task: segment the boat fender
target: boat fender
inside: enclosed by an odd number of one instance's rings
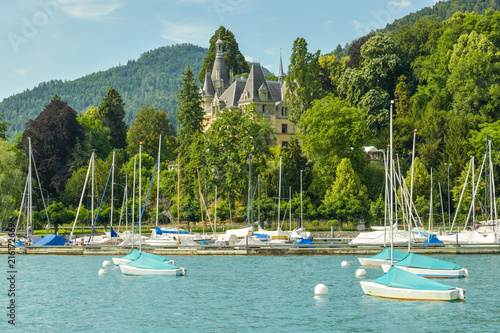
[[[361,268],[357,270],[355,274],[355,276],[359,278],[367,276],[366,275],[366,270]]]
[[[104,266],[102,267],[106,267],[111,265],[110,261],[106,260],[104,260],[102,265]]]
[[[342,261],[341,266],[344,267],[349,266],[350,265],[349,261]]]
[[[322,284],[318,284],[315,288],[315,295],[317,296],[326,295],[328,292],[328,287],[326,285]]]
[[[107,275],[108,273],[108,271],[104,268],[103,268],[99,270],[99,275]]]

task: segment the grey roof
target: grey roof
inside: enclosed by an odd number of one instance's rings
[[[224,100],[226,102],[226,106],[229,107],[238,107],[238,102],[244,90],[245,85],[247,81],[246,79],[236,79],[231,85],[228,89],[226,89],[220,97],[220,100]]]
[[[263,85],[268,89],[269,93],[268,100],[276,100],[273,93],[270,89],[266,81],[260,64],[256,63],[252,63],[252,67],[250,72],[244,90],[249,92],[248,100],[260,100],[258,89]],[[241,95],[241,99],[243,100],[243,95]]]
[[[274,98],[274,100],[278,101],[282,101],[283,99],[281,87],[281,84],[277,81],[267,81],[268,86],[270,93]]]
[[[218,45],[216,47],[216,55],[212,70],[212,74],[211,75],[212,81],[215,81],[217,73],[218,70],[220,74],[220,79],[222,79],[224,84],[223,85],[224,89],[228,88],[230,84],[229,77],[226,65],[225,64],[224,56],[222,51],[219,52],[219,48]],[[219,36],[219,38],[216,43],[221,45],[220,47],[222,50],[222,41],[221,41]]]
[[[206,72],[205,81],[204,80],[203,91],[203,96],[206,97],[213,97],[215,94],[215,92],[212,80],[210,74],[210,72]]]

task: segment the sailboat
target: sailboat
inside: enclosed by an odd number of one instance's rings
[[[136,255],[133,250],[126,256],[119,259],[126,260],[130,259],[131,261],[123,264],[118,264],[123,274],[140,276],[145,275],[167,275],[184,276],[186,272],[185,268],[179,267],[167,258],[148,253],[142,251],[141,242],[139,245],[139,254],[135,260],[131,259]],[[141,182],[142,142],[139,148],[139,194],[141,189]],[[139,230],[139,239],[141,234],[141,229],[142,213],[147,205],[147,196],[142,209],[139,214],[138,228]],[[153,172],[153,176],[150,183],[153,184],[155,171]],[[159,167],[160,160],[158,158],[156,167]],[[141,195],[139,195],[139,200],[141,200]],[[113,261],[116,263],[113,257]]]
[[[369,281],[360,281],[364,294],[387,298],[410,300],[431,301],[464,301],[465,293],[463,289],[443,284],[409,272],[401,269],[393,265],[393,255],[394,251],[392,239],[393,233],[393,227],[390,228],[391,245],[390,249],[391,253],[390,267],[382,277]],[[392,112],[393,110],[393,101],[391,101],[390,112],[390,155],[389,159],[390,171],[390,182],[393,183],[393,144],[392,140],[393,126]],[[394,192],[391,185],[390,198],[389,220],[391,227],[393,222],[394,198]]]

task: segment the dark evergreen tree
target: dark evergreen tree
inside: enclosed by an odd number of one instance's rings
[[[7,136],[7,127],[10,124],[3,120],[4,117],[2,113],[0,113],[0,138],[2,138],[6,140]]]
[[[177,152],[182,165],[187,165],[190,159],[189,154],[189,148],[195,137],[203,131],[203,119],[204,113],[202,108],[201,97],[199,93],[199,89],[196,84],[194,76],[189,65],[180,83],[181,87],[177,94],[178,113],[176,117],[178,121],[179,127],[177,139]],[[194,184],[194,179],[196,179],[196,170],[188,170],[181,168],[182,172],[181,177],[185,180],[187,184]],[[193,195],[198,192],[195,188],[190,188],[189,186],[185,188],[189,194]]]
[[[83,140],[84,134],[82,126],[78,123],[76,111],[71,108],[66,102],[61,100],[59,96],[55,95],[50,102],[35,120],[30,120],[26,125],[26,129],[23,134],[22,139],[18,146],[22,150],[27,154],[29,145],[28,138],[31,138],[33,156],[35,160],[42,188],[48,190],[51,196],[57,197],[58,193],[63,191],[67,180],[70,176],[69,167],[68,167],[73,149],[78,140]]]
[[[216,42],[220,36],[223,43],[224,60],[229,73],[232,68],[234,75],[250,72],[249,65],[240,51],[233,33],[225,28],[224,26],[221,26],[210,39],[210,45],[208,55],[205,59],[202,69],[198,76],[199,82],[204,82],[206,72],[211,71],[214,63],[216,52]]]
[[[104,126],[108,127],[111,132],[111,138],[110,142],[113,148],[121,149],[126,147],[127,126],[124,121],[125,115],[125,111],[124,109],[125,105],[118,91],[112,87],[110,87],[101,102],[98,112],[98,119],[102,121]]]

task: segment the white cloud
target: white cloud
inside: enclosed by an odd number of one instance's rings
[[[270,71],[272,71],[272,67],[274,66],[271,65],[267,65],[263,66],[263,67]]]
[[[121,2],[117,0],[58,0],[61,6],[61,10],[68,15],[75,18],[82,20],[99,20],[109,15],[122,6]]]
[[[333,20],[328,20],[324,22],[324,25],[327,27],[329,27],[333,25],[334,23],[335,25],[335,21]]]
[[[175,42],[182,43],[192,43],[198,45],[206,46],[211,37],[212,32],[216,29],[211,26],[207,25],[181,24],[181,23],[164,22],[164,31],[161,35],[162,38]]]
[[[16,68],[15,70],[15,74],[19,75],[23,75],[28,73],[30,70],[27,68]]]
[[[355,28],[360,29],[362,29],[364,26],[364,24],[356,20],[353,20],[352,22],[355,27]]]
[[[398,2],[393,2],[395,1],[389,2],[388,3],[388,4],[396,7],[403,8],[407,7],[411,5],[411,2],[407,0],[401,0]]]
[[[254,57],[246,55],[244,55],[245,60],[248,62],[254,62]]]

